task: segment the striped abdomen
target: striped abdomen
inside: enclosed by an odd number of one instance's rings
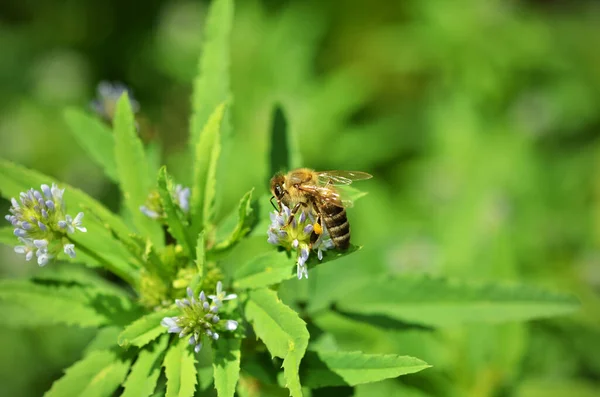
[[[339,206],[324,204],[320,208],[324,223],[336,248],[340,250],[345,250],[349,248],[350,240],[350,228],[345,209]]]

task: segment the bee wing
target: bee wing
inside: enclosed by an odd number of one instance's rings
[[[319,182],[323,184],[340,185],[350,185],[353,181],[364,180],[372,178],[372,175],[365,172],[355,171],[350,171],[332,170],[330,171],[325,171],[317,172],[318,176]]]
[[[353,206],[353,201],[340,194],[340,192],[331,188],[331,187],[303,184],[299,186],[298,185],[298,189],[307,193],[317,198],[321,204],[326,204],[333,205],[344,208],[349,208]]]

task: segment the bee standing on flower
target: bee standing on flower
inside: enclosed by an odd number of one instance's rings
[[[305,264],[311,249],[318,249],[318,259],[322,259],[322,251],[332,247],[344,251],[350,247],[350,227],[346,214],[346,208],[352,206],[352,201],[342,198],[336,186],[349,186],[353,181],[369,179],[373,176],[367,173],[356,171],[326,171],[320,172],[305,168],[300,168],[286,174],[278,173],[271,180],[271,191],[277,202],[276,211],[272,218],[272,223],[269,233],[269,242],[289,248],[299,249],[298,266],[298,278],[307,277],[307,273]]]

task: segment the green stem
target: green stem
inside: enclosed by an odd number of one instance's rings
[[[87,247],[79,241],[75,242],[68,236],[69,241],[75,244],[78,250],[80,250],[84,253],[97,261],[107,270],[111,272],[122,279],[128,283],[133,287],[137,289],[139,285],[139,273],[133,271],[128,271],[112,264],[112,263],[103,257]]]

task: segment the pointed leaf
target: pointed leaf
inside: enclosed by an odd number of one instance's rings
[[[183,248],[184,253],[188,256],[195,254],[192,248],[193,244],[189,235],[187,222],[183,217],[183,213],[175,204],[171,193],[173,190],[173,185],[171,177],[167,174],[166,167],[163,166],[159,171],[158,180],[158,187],[163,206],[166,216],[166,221],[171,234]]]
[[[214,357],[213,362],[215,388],[219,397],[233,397],[236,389],[236,385],[238,381],[240,372],[240,353],[241,339],[229,338],[224,337],[213,343],[213,353]]]
[[[127,347],[131,345],[141,347],[147,344],[168,330],[160,324],[164,317],[171,317],[178,314],[179,310],[175,308],[165,309],[147,314],[141,317],[126,327],[119,336],[118,341],[119,345],[123,347]]]
[[[316,388],[330,386],[342,386],[346,385],[353,386],[360,384],[374,382],[389,378],[394,378],[398,376],[418,372],[431,366],[417,358],[406,356],[367,354],[360,352],[344,352],[334,351],[320,352],[308,351],[302,363],[301,373],[303,386]]]
[[[140,207],[145,203],[150,192],[151,184],[148,178],[149,173],[142,143],[137,136],[134,117],[127,94],[123,94],[117,102],[116,111],[114,121],[115,157],[117,170],[126,208],[130,211],[133,222],[137,229],[141,234],[149,236],[155,246],[160,247],[164,245],[162,229],[159,224],[146,216],[140,211]]]
[[[220,153],[221,141],[220,143],[221,135],[220,133],[225,105],[221,104],[214,109],[207,122],[198,139],[194,144],[195,150],[195,156],[193,172],[193,183],[190,208],[192,223],[192,235],[199,233],[211,221],[207,217],[210,213],[214,196],[214,190],[216,186],[216,162]]]
[[[547,292],[541,289],[506,283],[476,283],[426,276],[408,276],[402,277],[386,276],[349,293],[338,301],[337,307],[342,311],[350,313],[373,314],[386,315],[403,321],[427,325],[442,326],[473,322],[483,322],[496,323],[508,321],[519,321],[565,314],[576,310],[579,305],[577,299],[568,295]]]
[[[163,364],[167,380],[167,384],[166,397],[189,397],[194,395],[197,379],[195,365],[195,359],[193,355],[193,351],[189,346],[187,338],[183,338],[178,340],[175,344],[171,345],[165,357]]]
[[[95,327],[105,324],[119,324],[130,319],[134,315],[132,302],[126,298],[107,293],[93,288],[74,285],[67,286],[63,285],[42,285],[24,280],[1,280],[0,285],[0,316],[2,324],[13,326],[34,326],[59,324],[76,325],[83,327]]]
[[[236,269],[234,279],[234,288],[247,288],[254,289],[276,284],[282,281],[296,277],[296,260],[295,253],[290,254],[286,252],[273,251],[254,258]],[[343,252],[335,251],[327,251],[324,256],[322,261],[319,261],[313,253],[309,258],[308,265],[309,270],[317,266],[320,266],[330,261],[335,260],[358,251],[361,247],[351,245],[349,249]]]
[[[123,381],[131,364],[127,361],[121,361],[114,352],[108,351],[94,351],[67,369],[64,376],[54,383],[51,388],[44,397],[95,396],[101,397],[105,396],[110,397]]]
[[[106,176],[114,182],[118,182],[117,170],[114,155],[114,138],[109,127],[104,124],[101,120],[77,108],[70,108],[65,110],[64,115],[65,120],[73,137],[95,163],[102,167]]]
[[[283,110],[281,104],[278,104],[274,107],[272,120],[270,146],[270,173],[269,178],[279,172],[286,172],[292,169],[301,167],[302,163],[302,159],[297,139],[291,132],[289,127]]]
[[[128,377],[124,384],[124,391],[121,397],[146,397],[151,395],[154,391],[159,376],[161,372],[161,367],[162,357],[169,340],[168,336],[164,335],[154,343],[146,347],[140,351]]]
[[[194,83],[193,99],[192,106],[193,112],[190,129],[190,143],[195,146],[204,132],[205,127],[211,114],[217,106],[229,99],[230,91],[229,67],[230,63],[230,37],[232,25],[234,5],[232,0],[216,0],[211,3],[205,23],[204,40],[199,66],[199,74]]]
[[[303,320],[299,318],[298,314],[281,302],[274,291],[266,289],[251,290],[245,309],[246,317],[253,326],[255,333],[265,344],[272,355],[283,358],[284,376],[288,387],[292,396],[302,396],[298,371],[301,360],[305,353],[308,343],[309,335]]]
[[[216,239],[218,242],[213,248],[214,251],[225,251],[231,248],[250,231],[250,224],[249,220],[252,213],[251,200],[254,189],[252,189],[243,196],[238,206],[237,213],[229,216],[217,230],[217,235]]]

